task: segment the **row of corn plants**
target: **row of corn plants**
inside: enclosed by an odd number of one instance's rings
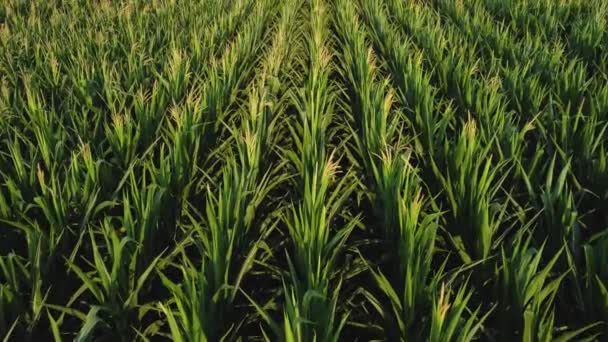
[[[204,213],[201,218],[191,216],[192,241],[199,251],[200,266],[196,266],[184,247],[180,248],[181,260],[174,265],[182,272],[181,283],[173,282],[168,276],[162,275],[163,282],[172,292],[173,299],[159,306],[168,320],[172,341],[215,341],[236,336],[248,317],[237,317],[237,300],[241,290],[241,284],[252,268],[267,231],[257,229],[253,224],[264,222],[256,217],[267,194],[284,179],[280,165],[271,165],[270,157],[275,144],[275,130],[281,107],[282,89],[276,85],[281,67],[287,63],[287,41],[296,9],[295,2],[287,2],[281,5],[281,12],[275,30],[271,33],[272,43],[259,65],[261,72],[254,77],[248,93],[248,100],[237,113],[240,113],[230,125],[229,143],[221,151],[224,165],[221,170],[220,184],[214,192],[208,184]],[[257,16],[264,17],[262,11]],[[265,7],[259,10],[268,11]]]
[[[336,106],[336,87],[331,77],[335,72],[329,21],[333,10],[324,0],[313,0],[306,3],[306,8],[303,15],[305,20],[301,53],[298,57],[301,74],[299,78],[303,83],[293,95],[293,104],[298,120],[289,126],[295,148],[285,155],[294,167],[298,176],[295,184],[298,189],[296,202],[291,205],[284,217],[286,228],[290,238],[289,246],[286,251],[288,269],[283,278],[283,317],[271,325],[275,338],[288,341],[338,341],[348,317],[339,305],[341,278],[337,265],[346,239],[356,224],[356,219],[351,219],[336,225],[336,217],[340,215],[343,202],[353,188],[349,175],[338,175],[338,155],[330,150],[333,131],[330,126]]]
[[[435,273],[432,268],[439,213],[429,213],[430,207],[422,192],[422,187],[417,171],[409,159],[410,153],[399,145],[407,143],[402,135],[403,119],[393,106],[393,92],[387,82],[379,79],[372,50],[368,46],[365,32],[359,22],[357,11],[347,1],[341,1],[338,5],[336,28],[342,38],[345,74],[348,81],[347,91],[353,117],[353,133],[356,149],[369,179],[365,182],[378,225],[383,231],[379,233],[391,256],[387,264],[369,267],[378,289],[360,289],[383,319],[383,330],[386,337],[392,340],[471,340],[482,323],[477,321],[477,309],[468,318],[463,314],[472,294],[465,288],[453,289],[451,284],[445,284],[441,268]]]

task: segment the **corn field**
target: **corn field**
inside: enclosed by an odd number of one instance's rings
[[[489,341],[493,342],[608,341],[608,5],[600,0],[5,0],[0,2],[0,337],[5,341],[196,341]]]

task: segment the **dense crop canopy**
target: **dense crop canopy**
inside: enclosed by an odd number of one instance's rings
[[[608,339],[608,10],[603,0],[129,0],[0,0],[0,337],[5,341],[411,341],[597,341]]]

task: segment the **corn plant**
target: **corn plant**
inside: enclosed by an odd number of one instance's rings
[[[497,196],[505,177],[500,177],[498,171],[505,166],[504,161],[496,166],[492,164],[492,156],[488,154],[489,149],[480,145],[476,123],[470,120],[465,125],[452,151],[446,141],[443,158],[447,163],[433,166],[440,184],[444,187],[450,212],[447,219],[446,227],[449,238],[455,249],[465,263],[487,258],[496,243],[495,239],[497,235],[505,213],[505,205],[494,202]]]
[[[480,309],[478,308],[467,317],[462,314],[467,311],[467,307],[473,295],[472,291],[467,291],[466,283],[455,293],[455,297],[451,300],[451,291],[443,284],[433,299],[430,328],[428,339],[430,341],[443,341],[447,340],[462,341],[470,341],[475,340],[476,335],[492,311],[477,319]]]
[[[608,318],[608,308],[607,303],[608,293],[607,288],[608,284],[606,271],[600,267],[606,260],[606,238],[601,238],[596,241],[584,246],[585,271],[583,293],[585,308],[589,308],[589,311],[585,310],[590,316],[587,321],[593,322],[595,320],[606,322]]]
[[[560,249],[565,241],[572,252],[580,255],[580,249],[581,229],[578,218],[579,214],[576,208],[573,191],[568,186],[566,181],[570,171],[570,166],[568,162],[561,170],[557,169],[555,155],[551,162],[546,169],[546,176],[543,189],[537,192],[532,184],[542,181],[540,177],[537,179],[530,177],[531,174],[522,173],[526,183],[530,198],[537,209],[542,210],[540,228],[537,230],[541,232],[537,238],[541,241],[547,240],[548,250],[553,253]]]
[[[531,247],[532,235],[525,236],[523,230],[512,243],[512,248],[510,252],[502,248],[502,263],[497,271],[500,275],[497,282],[497,287],[502,299],[500,318],[501,330],[511,335],[503,337],[507,340],[511,338],[520,338],[525,341],[551,341],[555,339],[566,341],[580,335],[593,326],[591,326],[568,332],[555,336],[555,315],[554,306],[558,290],[567,273],[563,273],[555,277],[551,277],[551,273],[559,258],[563,252],[563,248],[554,254],[546,264],[541,263],[545,245],[544,244],[538,249]]]
[[[420,332],[414,327],[421,322],[428,313],[428,309],[430,305],[430,292],[433,286],[432,275],[432,267],[433,253],[438,225],[438,215],[425,213],[426,202],[422,197],[420,185],[417,183],[415,171],[408,165],[406,160],[385,154],[383,161],[383,169],[393,171],[393,173],[385,173],[385,178],[387,185],[396,187],[397,191],[393,199],[396,203],[392,217],[393,229],[397,230],[392,237],[391,247],[395,252],[394,266],[390,267],[384,272],[371,271],[381,293],[389,299],[390,309],[379,309],[381,315],[388,322],[395,321],[395,326],[386,328],[389,335],[397,333],[401,340],[413,338]],[[373,303],[381,302],[371,294],[367,295]]]
[[[605,272],[597,267],[605,258],[605,251],[602,249],[605,244],[605,233],[600,233],[591,238],[589,242],[583,245],[583,252],[581,257],[575,258],[574,254],[567,251],[567,258],[571,273],[568,277],[566,283],[570,301],[576,308],[576,312],[582,314],[579,318],[580,322],[589,324],[606,322],[606,291]]]
[[[120,340],[129,340],[132,332],[132,325],[136,318],[136,310],[143,306],[138,301],[147,284],[148,280],[161,257],[161,254],[155,258],[140,272],[137,267],[139,251],[142,245],[137,245],[137,241],[128,236],[121,238],[110,220],[106,219],[99,228],[103,243],[107,250],[108,260],[105,261],[93,230],[89,230],[89,234],[93,257],[90,263],[92,267],[91,271],[84,270],[74,262],[68,261],[69,268],[84,282],[67,304],[70,305],[77,299],[78,295],[86,292],[90,294],[94,300],[87,314],[74,310],[53,305],[50,307],[71,315],[74,315],[82,320],[82,326],[76,338],[80,340],[90,340],[99,330],[108,329]],[[61,316],[56,324],[61,324],[64,315]]]

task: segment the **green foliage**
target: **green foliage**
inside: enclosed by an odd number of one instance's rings
[[[433,0],[411,1],[385,0],[236,0],[118,0],[5,0],[0,3],[0,332],[3,341],[156,341],[232,341],[245,340],[332,341],[353,340],[428,341],[519,340],[530,341],[603,340],[608,332],[607,230],[608,226],[608,38],[605,3],[600,0]]]

